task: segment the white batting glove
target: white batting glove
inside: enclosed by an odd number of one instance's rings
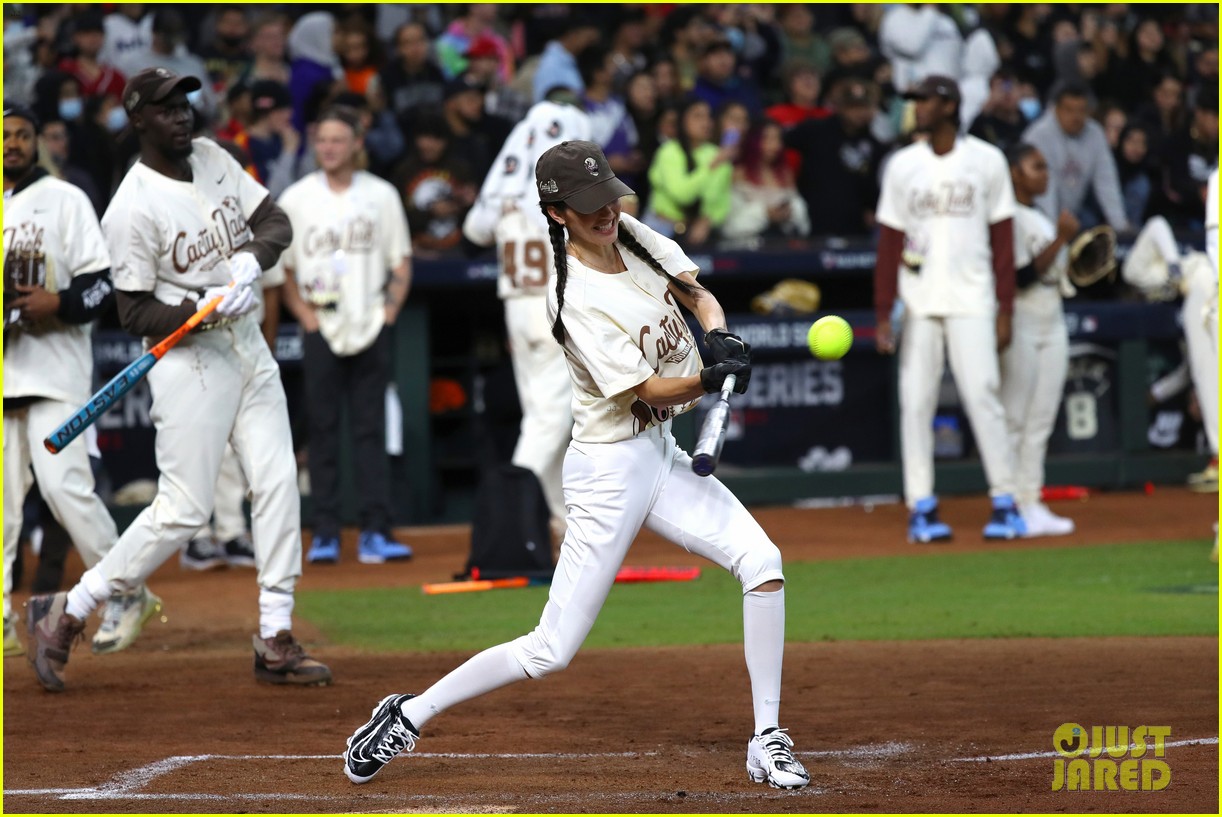
[[[261,277],[263,271],[258,261],[251,252],[238,252],[228,259],[231,278],[236,287],[248,286]]]
[[[208,288],[205,292],[201,301],[201,305],[208,303],[217,297],[223,298],[216,308],[204,321],[207,322],[224,318],[233,318],[249,312],[256,304],[256,298],[253,289],[248,285],[234,286],[216,286]]]

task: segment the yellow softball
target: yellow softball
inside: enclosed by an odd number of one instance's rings
[[[817,359],[828,360],[839,359],[847,353],[853,343],[853,332],[849,323],[841,317],[834,315],[828,315],[814,322],[808,331],[808,345],[811,352]]]

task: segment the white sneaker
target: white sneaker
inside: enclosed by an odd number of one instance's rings
[[[115,594],[110,597],[103,611],[103,621],[92,641],[92,651],[96,654],[106,654],[120,651],[131,645],[139,635],[145,623],[162,609],[162,600],[148,590],[145,585],[131,594]]]
[[[1075,527],[1073,520],[1055,515],[1047,506],[1038,502],[1022,508],[1021,513],[1027,528],[1023,538],[1031,538],[1047,536],[1057,536],[1073,534]]]
[[[765,734],[753,736],[748,745],[746,767],[750,779],[757,783],[767,782],[772,788],[797,789],[807,786],[810,781],[810,777],[804,766],[794,757],[792,740],[783,729],[775,729]]]

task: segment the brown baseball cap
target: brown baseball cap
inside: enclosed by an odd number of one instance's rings
[[[202,89],[202,82],[194,76],[181,76],[169,69],[158,67],[144,69],[130,77],[123,91],[122,104],[129,114],[134,112],[147,103],[157,103],[163,100],[176,90],[180,89],[187,93]]]
[[[956,81],[950,77],[939,75],[929,75],[911,88],[904,94],[904,99],[923,99],[936,96],[950,101],[961,102],[961,95],[959,87]]]
[[[623,196],[634,195],[634,191],[615,176],[600,146],[590,141],[565,141],[547,150],[538,160],[535,172],[540,200],[546,202],[562,201],[581,214],[593,213]]]

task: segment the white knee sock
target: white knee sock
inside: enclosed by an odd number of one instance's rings
[[[108,599],[111,593],[109,584],[95,566],[84,573],[81,579],[68,593],[66,608],[67,613],[82,621],[86,619],[100,604]]]
[[[260,638],[266,639],[275,637],[280,630],[292,630],[291,616],[294,605],[294,594],[260,587],[259,597],[260,617]]]
[[[745,659],[751,682],[756,735],[779,725],[779,706],[785,631],[784,589],[774,592],[749,592],[744,595],[743,610]]]
[[[404,714],[418,730],[434,716],[456,704],[479,696],[514,682],[526,679],[528,675],[512,654],[509,642],[488,649],[476,655],[441,679],[423,693],[405,703],[402,708]]]

